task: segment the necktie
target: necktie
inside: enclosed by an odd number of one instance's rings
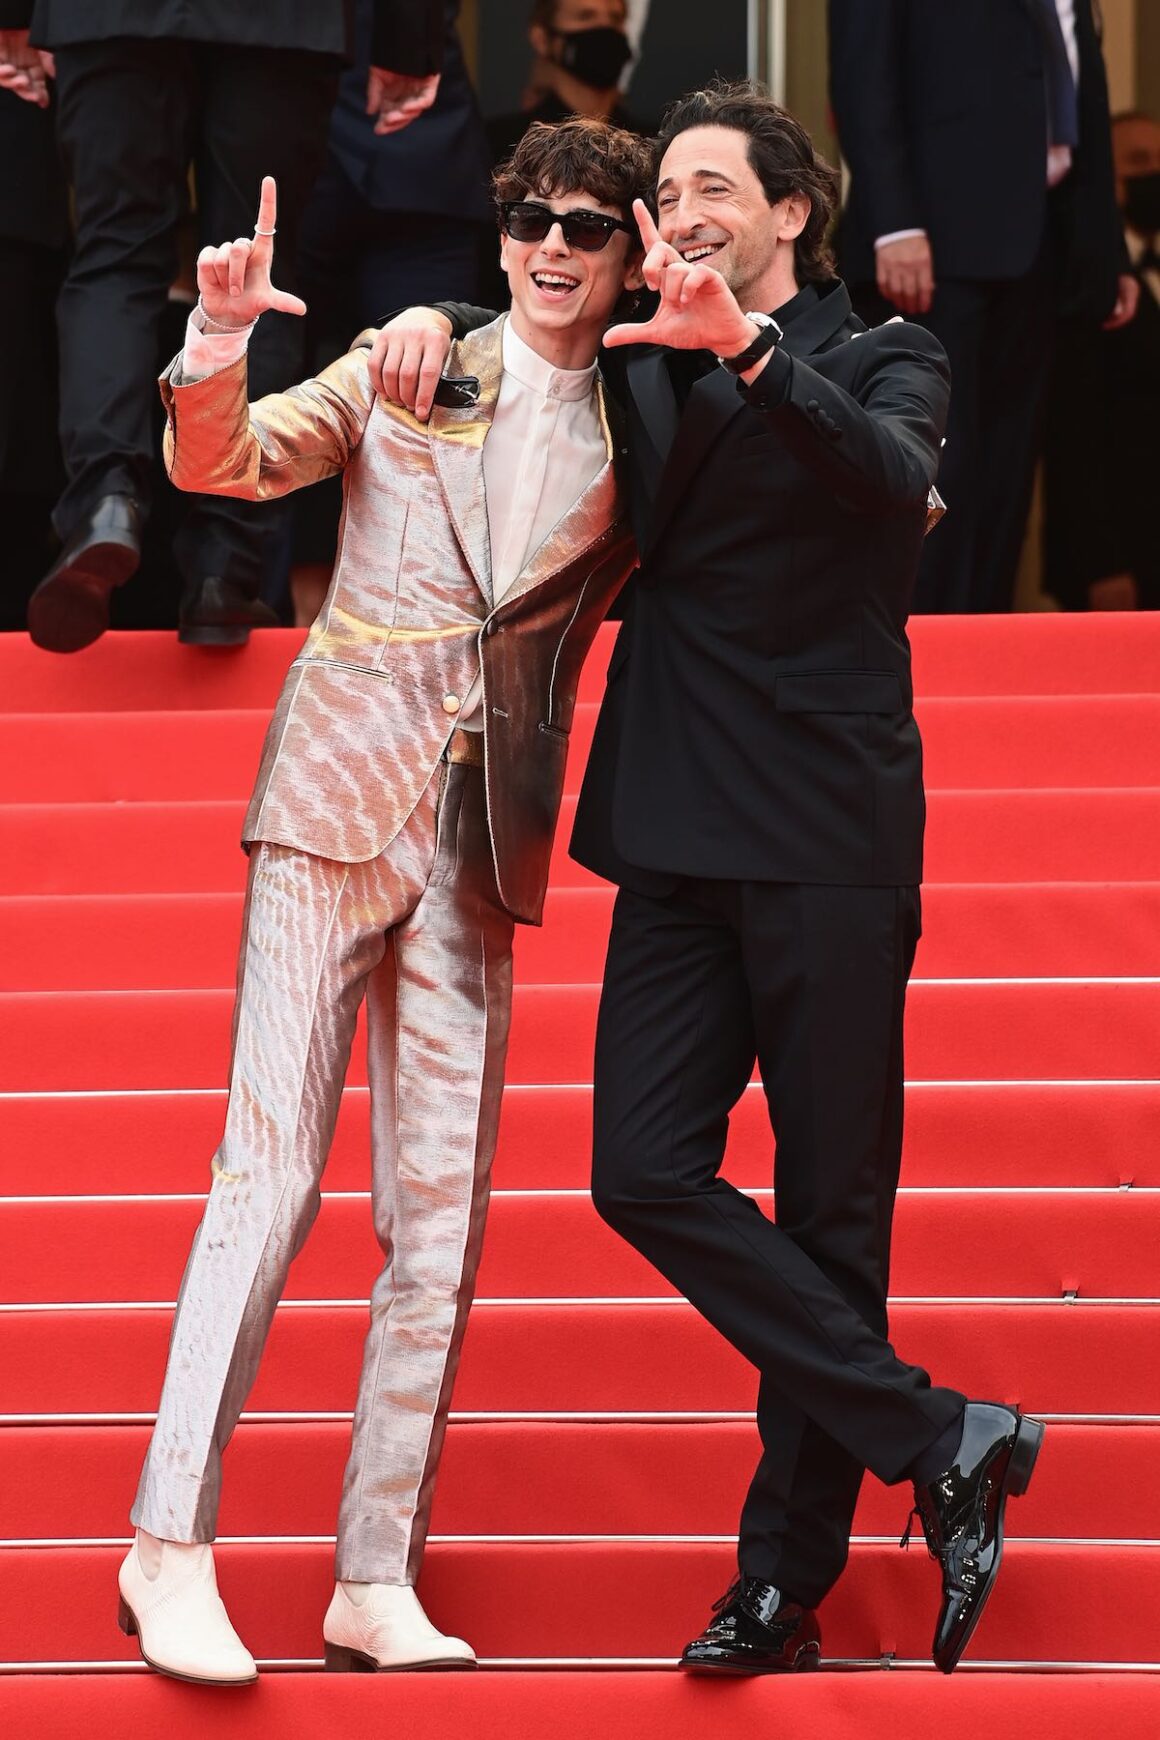
[[[1077,146],[1079,142],[1078,107],[1077,93],[1055,0],[1034,0],[1045,52],[1045,72],[1049,127],[1049,142],[1053,145]]]

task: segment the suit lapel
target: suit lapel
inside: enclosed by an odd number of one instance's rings
[[[613,426],[614,412],[597,375],[597,400],[606,454],[605,463],[531,556],[521,573],[502,599],[505,606],[530,592],[575,559],[613,525],[625,509],[620,482],[614,459],[618,446],[623,446],[623,440]]]
[[[674,509],[684,496],[698,466],[708,450],[743,407],[744,402],[737,388],[735,379],[723,369],[714,368],[712,372],[695,383],[690,393],[660,481],[653,507],[648,539],[649,549],[655,544]]]
[[[502,334],[504,317],[475,332],[453,347],[447,372],[478,376],[481,394],[476,405],[463,408],[433,407],[428,427],[430,449],[451,521],[473,577],[490,609],[492,602],[490,537],[482,458],[483,444],[492,423],[502,377]]]

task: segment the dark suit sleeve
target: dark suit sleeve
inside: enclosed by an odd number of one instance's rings
[[[374,0],[370,64],[388,70],[423,77],[441,71],[443,65],[445,16],[444,0]]]
[[[750,407],[766,413],[790,451],[856,509],[871,514],[888,513],[923,503],[936,477],[948,406],[950,374],[945,352],[933,335],[917,325],[893,321],[846,342],[859,347],[858,368],[851,391],[837,385],[823,372],[779,349],[751,387],[741,387]]]
[[[432,305],[435,311],[446,316],[452,323],[452,335],[454,339],[459,340],[478,328],[491,324],[498,316],[497,311],[465,303],[455,302],[444,302]]]
[[[24,29],[29,28],[34,7],[34,0],[0,0],[0,29]]]
[[[904,124],[906,109],[902,85],[905,0],[829,0],[830,96],[842,152],[850,168],[871,240],[898,230],[926,227],[914,182]]]

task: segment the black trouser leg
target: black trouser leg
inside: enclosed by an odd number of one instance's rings
[[[780,888],[772,903],[772,929],[756,900],[746,931],[760,1066],[777,1143],[775,1198],[777,1223],[814,1262],[876,1334],[886,1337],[890,1238],[901,1156],[903,1100],[903,1025],[905,993],[920,928],[917,889]],[[764,1451],[742,1512],[739,1557],[742,1572],[777,1583],[796,1599],[816,1606],[844,1568],[864,1466],[765,1376],[760,1387],[757,1418]],[[767,970],[771,958],[791,959],[796,949],[800,976],[786,1000]],[[781,913],[793,912],[793,943],[787,942]]]
[[[61,436],[68,481],[53,518],[60,537],[66,538],[104,493],[126,493],[147,506],[150,493],[159,324],[177,267],[176,231],[184,203],[196,85],[194,59],[188,43],[120,39],[61,48],[56,53],[59,135],[75,199],[76,245],[58,304],[61,388]]]
[[[277,235],[272,277],[279,288],[295,292],[301,218],[323,156],[335,85],[333,65],[323,56],[301,52],[198,46],[203,83],[195,162],[200,248],[252,235],[262,175],[274,175],[278,186]],[[186,581],[195,584],[211,575],[224,577],[252,597],[260,591],[267,549],[289,525],[290,503],[251,503],[207,495],[192,500],[173,549]],[[299,317],[267,311],[257,324],[248,351],[250,399],[293,385],[303,375],[303,322]]]
[[[948,428],[938,485],[949,512],[926,542],[915,597],[916,611],[1004,612],[1010,610],[1038,459],[1055,324],[1055,296],[1050,238],[1032,269],[1020,279],[1005,281],[945,281],[938,286],[930,313],[922,319],[947,349],[952,375]]]
[[[657,901],[622,890],[617,898],[597,1034],[593,1194],[599,1212],[658,1268],[761,1372],[762,1377],[857,1464],[891,1483],[958,1417],[964,1399],[902,1362],[864,1312],[880,1288],[890,1214],[875,1168],[888,1099],[879,1078],[887,1073],[898,998],[897,891],[801,889],[771,884],[684,882],[671,898]],[[771,1104],[797,1161],[778,1189],[796,1200],[798,1222],[825,1252],[827,1267],[858,1274],[862,1299],[852,1301],[805,1247],[720,1176],[726,1110],[741,1091],[759,1047],[770,1079]],[[808,1154],[836,1170],[834,1183],[797,1176]],[[789,1084],[794,1069],[806,1072],[801,1085]]]

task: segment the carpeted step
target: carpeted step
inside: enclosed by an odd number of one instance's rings
[[[0,899],[0,990],[227,989],[234,984],[243,897],[238,893],[15,896]],[[1137,976],[1160,974],[1160,881],[1124,883],[935,884],[923,890],[923,936],[915,967],[916,977]],[[515,977],[523,984],[593,982],[601,976],[614,895],[611,887],[553,889],[544,927],[521,926],[515,941]]]
[[[0,637],[0,707],[5,713],[180,708],[272,708],[287,669],[305,638],[302,630],[282,630],[254,635],[246,649],[204,649],[179,646],[173,633],[113,632],[83,651],[62,659],[38,650],[21,634]],[[1160,622],[1146,612],[1122,616],[1116,613],[1034,614],[997,617],[915,617],[908,626],[914,653],[915,690],[920,696],[1121,694],[1155,692],[1160,671]],[[581,693],[585,699],[598,700],[617,626],[603,627],[584,670]]]
[[[1072,1187],[1160,1186],[1160,1082],[1135,1082],[912,1084],[907,1099],[903,1181],[907,1186]],[[208,1187],[210,1159],[219,1140],[224,1113],[224,1090],[193,1093],[92,1094],[0,1097],[0,1150],[5,1156],[3,1183],[8,1194],[44,1195],[200,1192]],[[498,1189],[586,1189],[590,1173],[591,1095],[587,1087],[507,1087],[494,1178]],[[769,1188],[774,1147],[761,1088],[753,1083],[732,1114],[726,1172],[737,1184],[754,1189]],[[329,1190],[360,1190],[369,1187],[368,1090],[348,1088],[324,1182]]]
[[[728,1682],[727,1686],[670,1672],[517,1672],[394,1676],[387,1691],[374,1676],[270,1673],[253,1689],[232,1693],[181,1686],[152,1674],[0,1677],[0,1723],[11,1733],[51,1740],[162,1733],[170,1740],[250,1740],[257,1733],[293,1740],[376,1732],[389,1706],[391,1726],[412,1740],[444,1740],[468,1731],[475,1740],[535,1740],[552,1733],[573,1740],[696,1740],[727,1731],[822,1733],[826,1740],[861,1740],[888,1733],[891,1740],[930,1740],[931,1732],[985,1733],[988,1740],[1088,1740],[1098,1732],[1122,1740],[1152,1740],[1160,1725],[1160,1675],[1125,1672],[1076,1675],[957,1673],[949,1682],[931,1672],[885,1672],[873,1670]]]
[[[1086,1300],[1159,1296],[1156,1250],[1160,1248],[1160,1190],[1045,1192],[918,1192],[900,1197],[894,1225],[891,1291],[894,1298],[1055,1298],[1071,1292]],[[5,1302],[14,1304],[172,1301],[204,1206],[200,1199],[44,1201],[0,1200],[0,1262]],[[614,1297],[674,1297],[673,1289],[650,1264],[601,1221],[586,1194],[571,1196],[498,1196],[491,1205],[478,1286],[483,1298]],[[384,1257],[374,1237],[369,1199],[328,1196],[303,1250],[291,1265],[285,1296],[293,1300],[355,1300],[368,1298]],[[757,1198],[764,1213],[773,1214],[772,1194]],[[975,1226],[986,1227],[986,1237],[969,1236]]]
[[[1160,1061],[1160,980],[1039,982],[941,981],[916,983],[908,993],[907,1074],[912,1080],[1075,1079],[1155,1079]],[[233,993],[225,991],[158,991],[154,992],[12,993],[0,994],[0,1091],[187,1088],[225,1085],[227,1075]],[[506,1077],[513,1083],[580,1083],[590,1081],[599,986],[522,986],[516,988]],[[352,1057],[350,1080],[366,1082],[365,1046],[361,1026]]]
[[[5,852],[0,868],[0,895],[239,890],[245,883],[245,860],[238,845],[244,812],[242,803],[11,805],[4,810]],[[1160,840],[1160,787],[1119,790],[963,791],[928,793],[927,882],[1144,881],[1155,879]],[[575,800],[564,800],[552,863],[552,887],[591,887],[599,882],[566,854]]]
[[[0,803],[175,801],[248,798],[255,777],[268,717],[264,710],[196,709],[136,712],[0,714]],[[940,698],[920,701],[917,710],[924,741],[926,783],[937,788],[1107,787],[1160,785],[1160,695],[1137,696]],[[572,728],[566,789],[576,793],[589,753],[597,707],[592,701],[578,706]]]
[[[449,1544],[430,1547],[420,1585],[433,1621],[452,1634],[466,1635],[484,1658],[673,1658],[706,1621],[711,1603],[728,1586],[736,1567],[733,1543],[651,1543]],[[1087,1661],[1144,1662],[1155,1648],[1155,1614],[1160,1603],[1160,1551],[1120,1544],[1044,1545],[1015,1541],[1008,1546],[1000,1579],[970,1649],[975,1660],[1066,1661],[1068,1644],[1082,1643]],[[0,1562],[0,1609],[9,1611],[7,1648],[14,1661],[44,1659],[48,1616],[60,1610],[60,1590],[68,1588],[69,1625],[49,1632],[63,1659],[85,1661],[133,1659],[137,1646],[115,1628],[117,1548],[11,1549]],[[894,1545],[854,1547],[849,1567],[820,1612],[825,1652],[840,1657],[927,1657],[938,1603],[938,1573],[922,1549],[903,1554]],[[333,1549],[325,1544],[221,1546],[217,1553],[221,1591],[241,1635],[258,1658],[318,1658],[322,1619],[333,1584]],[[1061,1624],[1059,1587],[1084,1589],[1082,1627]]]
[[[477,1305],[470,1321],[454,1405],[459,1412],[728,1411],[753,1408],[756,1388],[753,1368],[682,1301],[630,1305],[591,1303]],[[901,1357],[923,1362],[934,1376],[970,1394],[1011,1401],[1049,1413],[1160,1415],[1160,1364],[1156,1358],[1160,1305],[1077,1303],[973,1305],[899,1305],[892,1311],[892,1337]],[[146,1413],[154,1410],[165,1361],[171,1313],[140,1307],[0,1310],[0,1390],[5,1414]],[[355,1395],[368,1315],[365,1307],[285,1307],[279,1309],[249,1406],[252,1411],[347,1412]]]
[[[682,1535],[731,1537],[761,1449],[752,1421],[675,1422],[456,1421],[449,1428],[432,1518],[433,1536]],[[123,1539],[129,1532],[127,1514],[149,1438],[148,1425],[52,1425],[0,1428],[0,1540]],[[1008,1511],[1008,1538],[1033,1540],[1066,1531],[1068,1538],[1102,1540],[1160,1537],[1160,1496],[1154,1476],[1160,1451],[1160,1427],[1050,1423],[1029,1493]],[[351,1435],[348,1421],[241,1424],[226,1456],[219,1536],[333,1536]],[[854,1522],[855,1536],[898,1538],[909,1495],[866,1478]]]

